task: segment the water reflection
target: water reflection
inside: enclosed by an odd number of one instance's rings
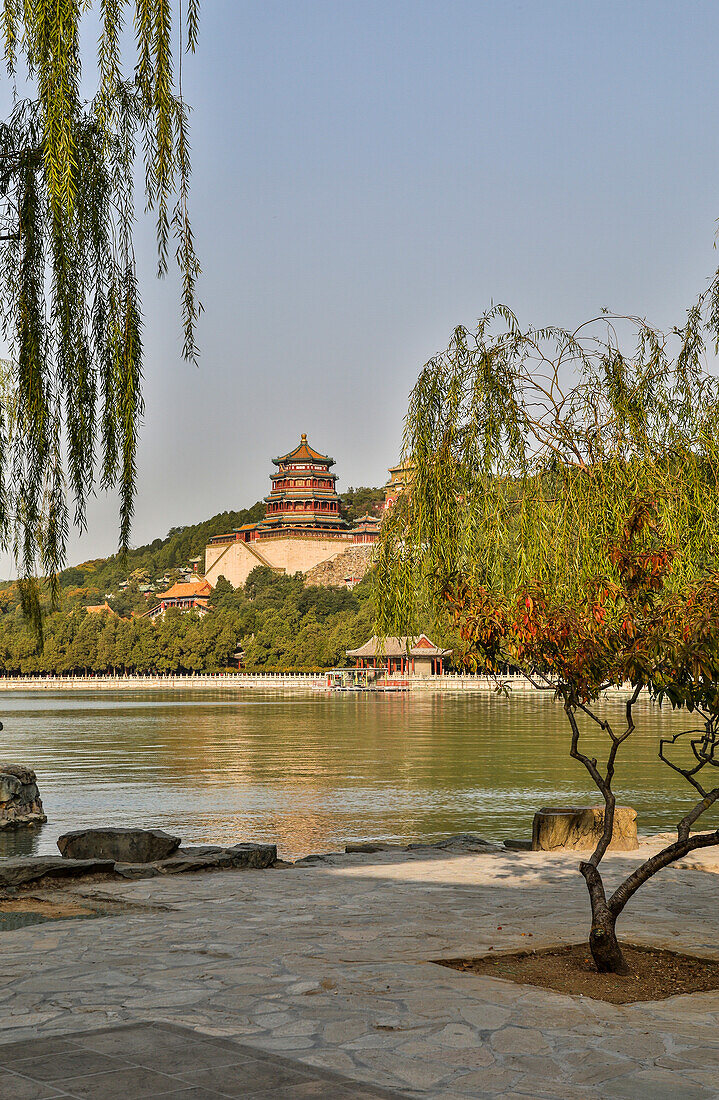
[[[30,828],[10,828],[0,831],[0,857],[34,855],[38,853],[43,826],[35,826]]]
[[[0,854],[55,851],[56,836],[68,829],[92,824],[149,825],[178,831],[188,842],[274,839],[285,856],[295,856],[370,837],[404,841],[462,830],[477,830],[491,837],[528,836],[533,813],[540,805],[569,801],[596,802],[596,794],[580,766],[568,757],[569,739],[562,710],[547,697],[516,692],[508,701],[495,696],[337,697],[206,692],[169,693],[4,695],[1,700],[5,758],[35,768],[50,823],[41,830],[0,833]],[[656,757],[659,736],[692,726],[689,716],[664,713],[646,703],[639,707],[638,732],[616,771],[619,800],[636,806],[644,831],[672,825],[690,800],[684,785]],[[587,745],[602,749],[593,729]],[[619,713],[618,701],[608,711]]]

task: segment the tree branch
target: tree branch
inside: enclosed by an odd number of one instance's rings
[[[640,886],[658,871],[692,851],[697,849],[719,845],[719,829],[711,833],[700,834],[683,841],[678,841],[652,856],[636,869],[615,891],[608,903],[609,910],[615,917],[619,915],[628,901]]]

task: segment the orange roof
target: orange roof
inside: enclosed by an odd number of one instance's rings
[[[295,461],[304,461],[317,462],[330,466],[334,465],[335,460],[327,455],[323,455],[311,448],[308,443],[306,434],[302,432],[300,444],[292,451],[285,455],[271,459],[275,465],[283,464]]]
[[[111,614],[115,615],[116,613],[106,600],[103,604],[97,605],[90,605],[85,608],[88,613],[95,613],[108,612]]]
[[[446,650],[435,646],[425,634],[412,637],[388,637],[381,639],[375,635],[362,646],[354,650],[346,650],[347,656],[360,658],[413,656],[426,657],[447,657],[452,654],[452,650]]]
[[[203,596],[209,597],[212,592],[213,588],[212,584],[203,578],[193,581],[184,583],[180,582],[174,584],[165,592],[160,594],[157,598],[161,600],[167,598],[183,598]]]

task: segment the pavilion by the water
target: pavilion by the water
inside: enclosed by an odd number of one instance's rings
[[[453,651],[437,647],[424,633],[413,637],[387,637],[380,640],[376,635],[358,649],[346,651],[347,658],[355,658],[357,668],[384,669],[388,675],[402,674],[426,677],[443,674],[445,662],[451,655]]]

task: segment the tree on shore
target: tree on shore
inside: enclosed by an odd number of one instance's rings
[[[426,364],[412,394],[406,425],[405,454],[416,470],[411,489],[403,494],[384,526],[378,571],[380,626],[388,635],[416,633],[415,608],[423,597],[459,628],[466,648],[465,660],[501,678],[508,665],[521,670],[538,689],[550,692],[561,703],[568,723],[568,753],[584,767],[604,800],[603,833],[591,857],[580,864],[591,904],[590,948],[598,970],[622,973],[627,969],[616,933],[616,920],[640,886],[661,869],[695,849],[719,844],[719,830],[691,831],[719,799],[717,730],[719,711],[719,382],[705,368],[702,307],[690,310],[684,327],[665,335],[639,319],[602,315],[571,333],[553,328],[523,330],[510,310],[498,306],[482,317],[475,332],[458,327],[447,350]],[[642,691],[657,703],[687,710],[696,719],[685,733],[658,745],[659,756],[693,787],[694,802],[678,823],[676,841],[638,867],[609,897],[602,878],[601,861],[611,841],[616,801],[613,783],[617,759],[635,732],[637,702]],[[622,722],[609,719],[604,697],[608,688],[626,688]],[[587,748],[584,722],[605,740],[603,761]]]
[[[26,578],[38,572],[53,578],[63,562],[69,522],[84,526],[86,502],[99,473],[99,485],[120,489],[120,547],[128,545],[136,477],[136,445],[142,409],[142,312],[133,241],[137,202],[133,183],[139,166],[144,177],[144,204],[156,217],[159,275],[166,273],[170,251],[174,249],[181,277],[185,357],[195,360],[198,307],[195,290],[199,270],[188,213],[190,167],[187,110],[181,90],[181,51],[196,49],[200,0],[180,0],[186,18],[177,77],[173,68],[173,7],[164,0],[105,0],[98,4],[51,0],[0,0],[0,34],[5,62],[15,91],[12,113],[0,126],[0,321],[10,357],[0,381],[0,545],[12,550]],[[92,18],[100,23],[96,57],[81,56],[82,21]],[[38,585],[28,582],[22,591],[27,610],[39,615]],[[84,74],[97,70],[96,92],[87,102],[80,91]]]

